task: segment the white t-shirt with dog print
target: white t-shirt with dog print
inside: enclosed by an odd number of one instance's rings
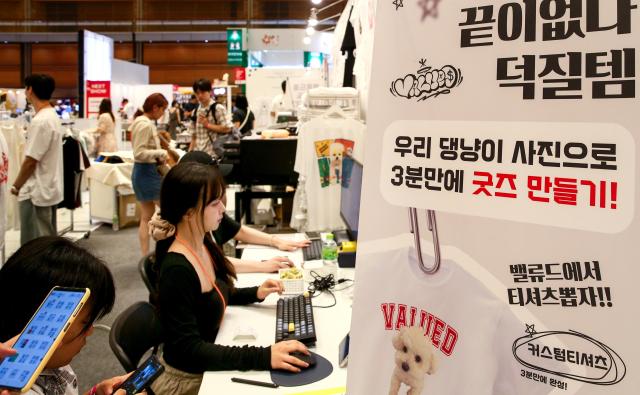
[[[357,304],[352,315],[348,381],[347,392],[361,394],[388,393],[396,365],[395,356],[396,351],[391,342],[400,325],[419,326],[426,332],[425,341],[432,342],[438,368],[431,374],[416,372],[414,377],[424,381],[422,394],[472,395],[537,395],[551,392],[553,387],[521,377],[523,366],[516,361],[512,352],[512,342],[526,334],[526,325],[511,312],[510,308],[456,262],[444,260],[439,271],[432,276],[420,272],[414,246],[401,246],[383,240],[369,242],[379,246],[377,251],[370,253],[358,253],[358,281],[354,297],[368,302]],[[403,383],[398,394],[407,394],[408,387]],[[425,257],[426,265],[432,264],[432,258]]]
[[[305,123],[299,128],[295,164],[294,169],[301,177],[303,189],[298,188],[295,195],[291,224],[292,228],[300,228],[300,221],[295,217],[299,214],[306,212],[306,231],[318,231],[344,229],[344,224],[340,216],[340,207],[341,187],[349,184],[354,159],[362,163],[363,140],[365,124],[352,119],[324,118],[320,117]]]

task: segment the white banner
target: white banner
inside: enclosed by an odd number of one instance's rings
[[[432,0],[386,0],[378,2],[369,100],[367,137],[347,391],[351,394],[452,394],[469,395],[576,394],[633,394],[640,388],[640,343],[637,339],[640,217],[637,213],[640,135],[640,113],[636,77],[640,14],[638,0],[514,0],[510,1]]]

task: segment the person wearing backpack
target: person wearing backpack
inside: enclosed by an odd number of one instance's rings
[[[219,158],[223,156],[224,152],[223,144],[231,134],[233,130],[233,126],[224,106],[215,102],[211,95],[212,85],[210,80],[204,79],[199,79],[194,83],[193,88],[199,103],[199,105],[196,110],[196,120],[195,127],[192,132],[192,138],[189,150],[203,151],[215,158]]]

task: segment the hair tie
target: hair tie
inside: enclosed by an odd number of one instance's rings
[[[158,241],[166,239],[173,236],[176,230],[175,226],[169,222],[161,218],[160,214],[157,210],[152,217],[148,224],[149,230],[149,234],[154,240]]]

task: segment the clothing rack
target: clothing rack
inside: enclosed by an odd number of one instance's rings
[[[342,113],[338,116],[352,118],[357,120],[361,120],[360,105],[360,99],[357,90],[350,88],[330,88],[330,91],[326,88],[316,88],[308,91],[303,97],[302,104],[298,109],[298,118],[300,122],[306,122],[314,118],[326,115],[329,110],[339,108]]]
[[[84,238],[88,238],[92,230],[76,230],[75,225],[74,213],[75,209],[57,208],[57,210],[61,209],[69,211],[70,218],[70,222],[69,226],[63,229],[57,231],[58,236],[62,236],[71,232],[77,232],[84,233],[82,237]],[[80,131],[74,128],[74,121],[66,121],[62,122],[62,126],[67,129],[65,133],[64,137],[71,137],[77,141],[80,145],[82,150],[85,150],[86,155],[86,148],[83,144],[80,137]]]

